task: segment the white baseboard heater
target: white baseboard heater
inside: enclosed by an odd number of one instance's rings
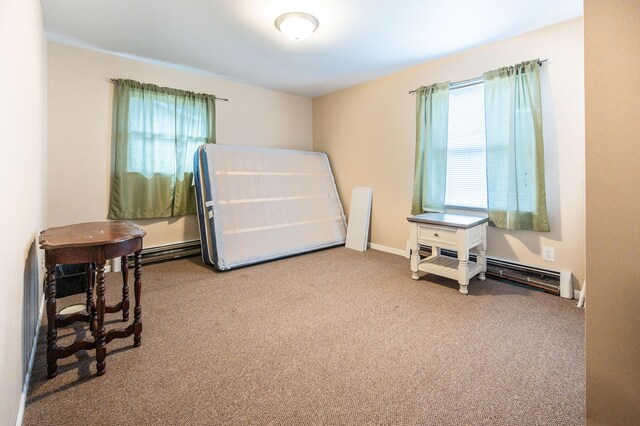
[[[165,261],[201,255],[201,245],[200,240],[193,240],[184,242],[159,246],[146,248],[143,248],[141,255],[141,261],[142,265],[146,265]],[[128,261],[129,266],[133,267],[133,256],[129,254]]]
[[[551,294],[560,295],[560,272],[520,264],[503,260],[487,257],[487,275],[499,279],[505,280],[540,289]],[[180,243],[151,247],[142,250],[142,265],[146,265],[165,261],[197,256],[201,256],[201,244],[199,239]],[[451,250],[441,249],[441,254],[448,257],[457,258],[457,253]],[[431,253],[431,246],[421,246],[421,255],[428,257]],[[133,257],[129,255],[129,265],[133,267]],[[470,254],[470,260],[476,261],[476,254]]]
[[[560,295],[560,286],[561,276],[560,272],[520,264],[503,260],[487,257],[487,270],[486,275],[499,279],[505,280],[536,288],[555,295]],[[448,257],[457,258],[457,252],[451,250],[441,249],[441,254]],[[421,246],[420,251],[421,255],[427,256],[431,255],[431,246]],[[476,261],[476,254],[470,254],[470,261]]]

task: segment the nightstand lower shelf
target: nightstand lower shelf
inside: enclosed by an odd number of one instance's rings
[[[417,267],[419,271],[430,273],[452,279],[457,280],[459,275],[459,260],[457,259],[440,255],[435,255],[421,260]],[[483,267],[475,262],[468,260],[469,276],[472,277],[482,272]]]

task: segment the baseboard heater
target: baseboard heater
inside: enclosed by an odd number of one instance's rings
[[[201,245],[200,240],[193,240],[184,242],[159,246],[146,248],[143,248],[141,255],[141,261],[142,265],[145,265],[188,257],[199,256],[201,255]],[[133,265],[133,256],[129,254],[128,263],[131,268]]]
[[[552,294],[560,295],[560,272],[520,264],[503,260],[487,257],[487,270],[486,275],[495,278],[537,288]],[[143,249],[141,259],[142,265],[146,265],[165,261],[197,256],[201,256],[201,243],[199,239],[180,243],[159,246]],[[457,259],[457,251],[441,249],[441,255]],[[421,245],[419,253],[423,256],[431,256],[431,247]],[[133,256],[129,256],[128,262],[129,266],[133,266]],[[470,261],[476,261],[476,254],[470,254]]]
[[[533,287],[555,295],[560,295],[560,272],[529,266],[494,258],[487,257],[487,270],[486,275],[495,278]],[[454,258],[457,258],[457,252],[452,250],[441,249],[441,255]],[[420,245],[420,254],[424,256],[431,256],[431,247]],[[476,261],[476,254],[470,254],[470,261]]]

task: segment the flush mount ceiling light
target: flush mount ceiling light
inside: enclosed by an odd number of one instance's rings
[[[308,13],[298,12],[290,12],[278,16],[275,21],[275,26],[288,38],[292,40],[303,40],[310,36],[318,27],[319,25],[318,19]]]

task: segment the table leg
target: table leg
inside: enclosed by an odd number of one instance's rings
[[[106,331],[104,323],[105,309],[105,280],[104,263],[97,263],[97,280],[96,285],[97,299],[96,303],[97,309],[97,330],[95,338],[96,342],[97,375],[100,376],[105,373],[106,345]]]
[[[94,285],[95,271],[95,266],[92,262],[88,262],[85,269],[87,280],[86,306],[86,310],[89,318],[89,328],[91,332],[95,332],[95,326],[94,322],[96,317],[96,310],[93,298]]]
[[[125,322],[129,320],[129,311],[130,303],[129,298],[128,275],[129,270],[128,263],[128,255],[121,256],[121,269],[123,281],[122,296],[122,301],[123,321]]]
[[[469,255],[469,251],[466,247],[462,247],[458,246],[458,258],[459,262],[458,271],[458,281],[460,285],[459,290],[460,294],[468,294],[468,289],[470,270],[468,262]]]
[[[486,278],[485,274],[487,270],[486,251],[486,224],[483,224],[481,230],[482,228],[482,243],[478,246],[478,250],[477,263],[481,266],[482,270],[479,274],[479,279],[483,282]]]
[[[142,329],[141,314],[141,307],[140,303],[141,295],[141,274],[142,276],[141,267],[141,250],[137,250],[134,255],[134,297],[135,301],[134,312],[134,347],[137,347],[141,345],[141,333]]]
[[[48,327],[47,336],[47,378],[54,378],[57,374],[57,347],[56,343],[57,337],[56,318],[57,314],[56,291],[55,265],[47,265],[46,278],[46,295],[47,303],[46,303]]]
[[[420,249],[417,238],[417,232],[418,226],[415,224],[411,224],[410,231],[410,239],[411,261],[412,280],[419,280],[419,273],[418,275],[420,261],[419,250]]]

